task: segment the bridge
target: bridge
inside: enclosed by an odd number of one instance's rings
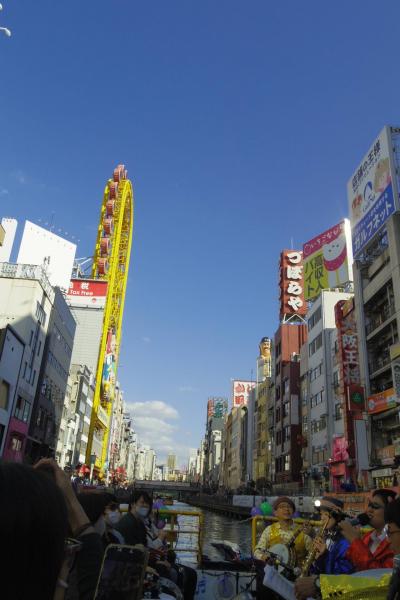
[[[198,492],[199,488],[189,482],[160,481],[149,480],[136,480],[133,486],[137,489],[141,489],[156,492],[168,493],[168,494],[181,496],[181,494],[188,495]]]

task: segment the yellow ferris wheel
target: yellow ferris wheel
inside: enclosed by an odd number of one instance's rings
[[[134,208],[132,183],[127,177],[127,172],[124,165],[118,165],[113,174],[113,178],[108,180],[104,191],[92,269],[92,279],[107,281],[107,293],[97,367],[95,388],[86,457],[87,464],[93,463],[96,470],[104,470],[107,457],[112,407],[114,398],[122,330],[122,323],[132,241]]]

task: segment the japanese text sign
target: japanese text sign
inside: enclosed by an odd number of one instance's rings
[[[296,314],[304,317],[307,311],[307,306],[304,297],[304,269],[302,252],[295,250],[285,250],[281,253],[280,262],[280,317],[291,316]]]
[[[351,265],[352,261],[351,242],[351,231],[349,221],[346,219],[338,224],[304,244],[303,249],[304,277],[304,296],[305,300],[312,300],[318,297],[322,289],[330,289],[342,286],[352,280],[352,274]]]
[[[368,397],[368,413],[372,414],[381,412],[397,406],[397,399],[396,394],[394,388],[390,388],[382,392],[377,393]]]
[[[70,285],[67,294],[68,303],[74,306],[83,305],[90,305],[98,307],[104,307],[106,302],[107,290],[108,285],[106,281],[87,280],[79,279],[75,279],[70,281]]]
[[[393,164],[391,131],[389,127],[385,127],[367,153],[348,183],[347,187],[352,233],[353,253],[356,258],[368,243],[383,226],[388,219],[397,209],[398,201],[395,196],[393,176],[391,165]]]
[[[228,410],[228,401],[226,398],[216,397],[212,397],[208,399],[207,408],[207,420],[214,418],[221,418],[227,414]]]
[[[233,401],[233,407],[247,406],[250,394],[255,387],[255,382],[234,380],[233,383],[233,391],[232,395]]]

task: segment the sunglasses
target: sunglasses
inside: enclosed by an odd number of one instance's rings
[[[371,508],[375,510],[382,509],[384,509],[384,506],[379,504],[375,502],[369,502],[368,504],[368,508]]]

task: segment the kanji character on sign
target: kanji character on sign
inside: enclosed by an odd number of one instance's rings
[[[303,302],[299,297],[295,296],[291,296],[288,301],[287,303],[293,310],[297,312],[303,305]]]
[[[345,357],[345,363],[348,364],[358,364],[358,352],[354,350],[349,350],[345,349],[344,351]]]
[[[303,267],[301,266],[297,266],[291,267],[293,266],[288,266],[287,269],[287,278],[290,279],[297,279],[297,280],[302,278],[302,271]]]
[[[302,287],[297,283],[292,281],[290,281],[287,288],[287,292],[290,294],[301,295],[303,290],[302,291]]]
[[[81,285],[81,289],[84,290],[88,290],[89,288],[89,284],[86,282],[82,282]]]
[[[301,253],[297,252],[291,252],[287,254],[288,261],[289,260],[292,264],[296,264],[300,263],[302,258]]]
[[[345,348],[352,349],[357,349],[357,336],[354,334],[344,334],[342,340],[343,345]]]

